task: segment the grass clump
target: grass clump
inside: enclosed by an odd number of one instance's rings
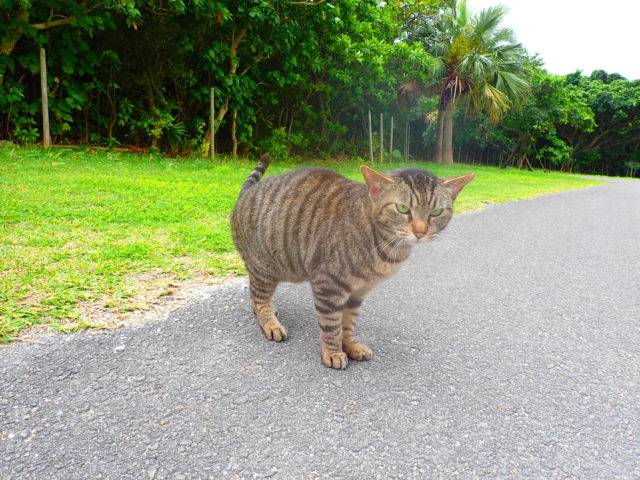
[[[255,162],[222,160],[216,163],[197,159],[174,160],[159,156],[137,156],[94,151],[58,150],[45,153],[34,150],[6,148],[0,151],[0,342],[15,338],[24,327],[43,323],[63,332],[94,326],[83,307],[89,305],[115,312],[124,312],[141,308],[141,294],[158,297],[173,281],[191,278],[208,278],[245,273],[232,244],[228,219],[241,184],[254,167]],[[419,163],[413,165],[428,169],[440,176],[456,176],[475,171],[477,178],[463,191],[456,204],[458,212],[481,208],[485,205],[598,184],[597,180],[556,173],[528,172],[462,165],[448,166]],[[359,181],[358,160],[321,164]],[[282,173],[299,165],[274,158],[268,174]],[[398,168],[402,164],[385,164],[384,169]]]

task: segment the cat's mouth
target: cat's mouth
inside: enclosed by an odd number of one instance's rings
[[[424,243],[432,241],[436,238],[436,233],[431,233],[425,236],[419,237],[412,234],[411,235],[407,234],[402,235],[402,240],[411,246]]]

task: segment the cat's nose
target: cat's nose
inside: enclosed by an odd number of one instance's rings
[[[429,229],[428,223],[420,219],[414,219],[410,225],[410,229],[417,239],[420,239],[426,236]]]

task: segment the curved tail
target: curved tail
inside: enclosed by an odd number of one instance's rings
[[[242,186],[240,191],[240,195],[245,191],[257,183],[261,179],[264,174],[270,163],[270,155],[266,152],[261,158],[258,164],[244,182]]]

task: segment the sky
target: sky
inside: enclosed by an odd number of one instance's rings
[[[548,71],[554,74],[562,75],[581,70],[588,76],[593,70],[602,69],[609,73],[618,73],[630,80],[640,79],[640,0],[467,0],[467,4],[474,12],[500,3],[510,9],[502,25],[514,29],[518,41],[523,44],[530,54],[538,53]]]

